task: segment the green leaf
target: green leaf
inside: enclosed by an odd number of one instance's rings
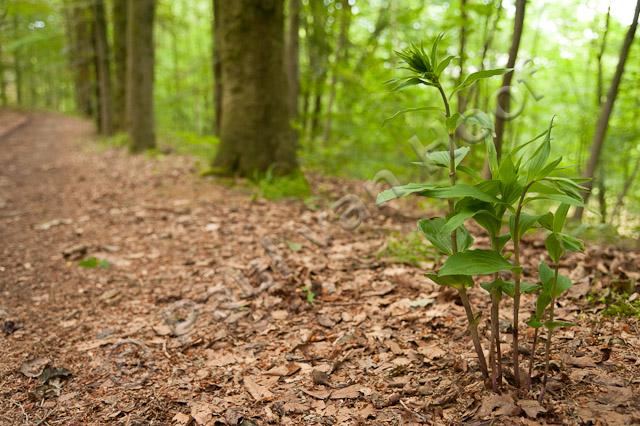
[[[91,257],[86,258],[78,262],[78,266],[88,269],[103,268],[107,268],[111,265],[108,261],[91,256]]]
[[[449,97],[451,98],[455,93],[465,88],[470,86],[477,81],[483,79],[489,78],[495,76],[501,75],[513,70],[509,68],[501,68],[499,69],[483,70],[472,73],[467,76],[460,85],[457,86],[451,93]]]
[[[501,201],[492,195],[482,191],[478,186],[473,186],[463,183],[459,183],[453,186],[442,187],[430,189],[426,191],[430,197],[447,199],[452,198],[461,198],[468,197],[491,203],[501,203]]]
[[[570,322],[566,321],[562,321],[555,320],[551,321],[545,321],[544,323],[544,327],[550,330],[553,330],[557,328],[564,327],[569,327],[574,326],[577,324]]]
[[[526,323],[528,323],[526,324],[533,328],[539,328],[543,326],[542,321],[541,323],[537,316],[533,315]]]
[[[445,231],[444,229],[446,222],[446,218],[433,218],[429,219],[422,219],[418,221],[418,228],[433,245],[443,254],[451,255],[453,252],[451,244],[451,231]],[[456,229],[456,235],[458,247],[458,250],[463,251],[467,249],[473,242],[473,238],[463,226]]]
[[[439,273],[440,276],[457,275],[483,275],[490,274],[502,271],[508,271],[512,269],[512,265],[501,256],[498,252],[491,250],[470,250],[468,251],[455,253],[446,260]]]
[[[420,107],[401,109],[403,110],[398,111],[391,116],[384,120],[383,125],[384,125],[388,122],[401,115],[409,112],[422,111],[431,111],[440,112],[441,110],[440,108],[436,107],[426,106],[428,107]]]
[[[545,247],[546,247],[550,257],[555,263],[558,263],[561,257],[564,255],[565,251],[564,246],[562,242],[558,237],[557,233],[552,233],[548,235],[545,241]]]
[[[461,165],[457,167],[457,171],[465,174],[471,177],[476,180],[478,180],[482,179],[481,175],[476,171],[468,167]]]
[[[455,56],[452,55],[448,56],[439,63],[436,68],[435,71],[436,76],[440,77],[442,73],[448,66],[453,59],[458,58]]]
[[[471,276],[465,275],[461,275],[441,276],[434,274],[425,274],[428,278],[440,285],[460,289],[464,287],[473,287],[474,282]]]
[[[540,282],[543,284],[543,289],[550,292],[551,287],[553,283],[554,276],[554,272],[545,262],[540,262],[538,269]]]
[[[393,199],[403,197],[415,193],[419,193],[427,190],[435,188],[435,186],[431,184],[410,183],[408,184],[394,187],[386,190],[378,194],[376,201],[377,205],[384,203]]]
[[[551,132],[553,125],[553,117],[543,141],[540,145],[539,145],[525,163],[527,166],[527,181],[530,182],[536,179],[541,171],[544,169],[551,150]]]
[[[544,314],[544,312],[547,307],[551,302],[551,296],[548,292],[543,292],[538,295],[538,297],[536,301],[536,309],[535,316],[540,319]]]
[[[553,227],[553,233],[560,233],[563,229],[568,211],[570,207],[568,204],[562,203],[556,210],[554,214]]]
[[[431,161],[434,165],[447,168],[449,167],[449,163],[450,157],[449,151],[433,151],[426,154],[427,159]],[[455,156],[455,166],[457,167],[470,151],[470,147],[462,147],[454,150]]]
[[[443,39],[445,35],[444,33],[440,33],[434,40],[434,41],[432,45],[431,54],[430,60],[431,58],[431,63],[435,68],[435,64],[437,64],[437,51],[439,42]]]
[[[507,281],[500,279],[492,281],[491,283],[486,283],[481,285],[486,291],[485,284],[492,288],[499,287],[501,292],[513,298],[515,293],[515,283],[512,281]],[[520,287],[520,293],[530,294],[536,292],[540,287],[536,284],[525,282],[521,282]]]
[[[565,248],[570,251],[576,252],[580,252],[584,251],[584,245],[582,241],[572,236],[565,234],[558,234],[559,239],[561,240]]]
[[[553,231],[553,222],[554,218],[553,213],[549,212],[548,213],[541,215],[538,219],[538,223],[543,227],[548,230]]]
[[[563,294],[566,291],[571,288],[572,284],[570,278],[560,274],[558,276],[558,280],[556,284],[555,291],[553,294],[556,298]]]
[[[510,230],[512,235],[518,235],[514,238],[520,239],[529,229],[533,228],[540,218],[540,215],[530,215],[526,213],[521,213],[519,223],[519,230],[516,234],[515,225],[515,215],[511,215],[509,219]]]
[[[459,124],[460,120],[460,113],[456,112],[449,117],[445,120],[447,130],[450,134],[455,132]]]

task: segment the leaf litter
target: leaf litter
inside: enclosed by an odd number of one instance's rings
[[[586,253],[566,258],[560,268],[579,283],[557,308],[559,318],[577,323],[555,348],[549,390],[541,405],[532,396],[516,399],[508,382],[501,396],[484,390],[472,347],[467,342],[463,310],[456,297],[435,287],[420,268],[378,258],[389,233],[410,231],[414,217],[425,214],[408,200],[380,210],[367,201],[368,217],[356,231],[342,228],[329,199],[315,210],[298,201],[268,202],[194,176],[192,161],[178,156],[154,160],[113,150],[98,151],[87,145],[80,147],[73,141],[92,138],[87,122],[45,113],[33,116],[29,125],[6,140],[0,155],[0,164],[17,163],[15,168],[0,168],[3,179],[22,182],[24,190],[10,194],[11,208],[34,213],[0,218],[3,259],[1,313],[22,326],[4,335],[0,348],[1,420],[45,417],[52,423],[125,422],[173,424],[449,424],[495,422],[499,424],[630,424],[640,421],[640,342],[637,319],[602,316],[605,304],[591,301],[590,294],[604,294],[623,282],[637,283],[640,251],[590,245]],[[315,187],[337,194],[352,193],[368,201],[362,182],[310,176]],[[534,281],[542,243],[532,235],[523,246],[524,276]],[[77,261],[91,256],[110,261],[110,268],[78,268]],[[83,230],[77,234],[65,221],[40,230],[35,228],[60,217]],[[481,291],[472,290],[471,297],[481,305],[489,302]],[[484,326],[479,330],[485,340],[490,334]],[[532,299],[525,296],[522,306],[531,306]],[[48,390],[39,389],[46,375]],[[29,147],[37,141],[42,145],[37,151]],[[19,244],[26,250],[6,250]]]

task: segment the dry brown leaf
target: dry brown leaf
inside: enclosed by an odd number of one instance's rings
[[[592,358],[588,356],[578,357],[567,356],[562,359],[565,363],[575,367],[585,368],[590,367],[596,367],[596,362]]]
[[[314,398],[321,400],[325,400],[330,397],[331,391],[332,390],[313,390],[301,389],[303,393],[304,393]]]
[[[189,404],[190,408],[190,413],[193,418],[198,425],[203,425],[207,424],[212,417],[213,410],[210,404],[202,402],[192,402]]]
[[[534,419],[541,413],[546,413],[546,409],[540,405],[540,403],[536,400],[519,400],[517,403],[518,406],[520,406],[527,416]]]
[[[478,417],[483,418],[491,416],[493,417],[502,416],[511,416],[516,415],[520,412],[520,408],[514,404],[512,397],[505,394],[501,395],[491,394],[489,396],[483,399],[481,406],[477,414]]]
[[[299,364],[293,363],[289,363],[277,366],[276,366],[267,371],[265,374],[275,376],[289,376],[294,374],[298,372],[301,368]]]
[[[362,393],[360,389],[362,386],[356,384],[339,389],[337,389],[331,392],[330,399],[352,399],[359,398]]]
[[[247,376],[243,378],[245,388],[256,401],[262,401],[271,399],[273,397],[273,393],[266,388],[267,387],[262,386],[255,382],[253,378]]]

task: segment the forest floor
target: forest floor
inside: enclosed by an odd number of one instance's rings
[[[313,187],[319,197],[316,207],[300,201],[268,202],[252,195],[250,190],[225,186],[195,174],[192,159],[172,155],[153,158],[99,145],[88,121],[46,113],[21,114],[2,112],[0,120],[0,424],[141,424],[253,425],[446,424],[602,424],[615,425],[640,424],[640,338],[637,319],[604,317],[598,297],[618,285],[638,285],[640,252],[588,244],[587,252],[570,257],[561,266],[577,283],[558,307],[558,317],[580,324],[556,334],[548,395],[541,406],[535,400],[541,384],[537,367],[530,392],[517,399],[507,373],[502,396],[486,391],[466,332],[464,312],[453,293],[440,290],[423,275],[424,269],[387,258],[389,236],[415,229],[411,210],[378,209],[368,201],[361,183],[318,178]],[[349,191],[362,197],[369,216],[356,230],[344,229],[330,202]],[[534,275],[543,249],[540,238],[530,237],[525,246],[525,275]],[[510,359],[509,300],[503,301],[504,359]],[[471,301],[486,310],[488,297],[474,288]],[[525,335],[522,352],[528,352],[531,333]],[[422,267],[433,266],[433,260],[423,259]],[[487,330],[483,320],[481,330],[486,342]]]

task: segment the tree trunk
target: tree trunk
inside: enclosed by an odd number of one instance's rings
[[[93,8],[94,28],[94,36],[96,57],[95,58],[98,95],[99,126],[98,129],[101,134],[110,136],[113,132],[112,119],[112,103],[110,61],[110,51],[107,36],[107,27],[105,13],[104,0],[94,0]]]
[[[606,43],[609,30],[610,16],[610,7],[609,5],[605,20],[605,25],[601,43],[596,56],[597,74],[596,107],[600,108],[603,100],[603,73],[602,58],[606,49]],[[605,168],[601,161],[596,176],[598,191],[598,198],[600,217],[601,223],[606,223],[607,210],[606,201]]]
[[[485,61],[494,38],[502,15],[502,0],[498,0],[494,18],[494,12],[488,15],[485,20],[482,52],[480,57],[479,66],[479,70],[485,70]],[[469,95],[467,98],[468,102],[473,99],[474,103],[474,108],[478,109],[480,105],[480,81],[471,87]],[[487,110],[486,106],[483,110]],[[491,22],[492,17],[493,21]]]
[[[220,134],[220,127],[223,114],[222,105],[222,96],[223,86],[220,53],[220,44],[222,40],[222,36],[220,32],[219,14],[220,4],[220,0],[213,0],[213,32],[213,64],[214,86],[214,99],[215,121],[214,132],[218,137]]]
[[[70,36],[73,52],[71,58],[71,65],[74,77],[75,98],[76,108],[79,112],[85,116],[90,117],[94,116],[93,91],[93,75],[91,67],[93,62],[94,55],[92,41],[92,36],[90,22],[90,10],[84,5],[73,4],[70,16]]]
[[[460,0],[460,18],[461,22],[460,26],[459,43],[458,51],[459,61],[459,69],[458,84],[460,84],[464,75],[466,38],[466,29],[467,21],[466,6],[467,0]],[[466,110],[466,98],[462,90],[457,93],[457,100],[458,112],[461,114]]]
[[[309,68],[312,74],[312,100],[313,108],[311,114],[311,119],[309,129],[309,136],[310,142],[314,140],[318,132],[320,119],[322,113],[323,97],[328,70],[327,64],[330,53],[330,47],[328,42],[327,25],[327,12],[323,0],[309,0],[313,24],[311,30],[309,41]]]
[[[286,66],[288,79],[290,118],[293,121],[297,120],[298,112],[299,78],[299,38],[300,16],[300,0],[289,0],[288,23],[288,27],[286,49]]]
[[[323,140],[326,145],[331,136],[332,124],[332,117],[333,107],[335,100],[341,65],[348,59],[349,32],[351,17],[351,6],[348,0],[340,0],[341,7],[340,25],[339,34],[334,57],[335,61],[332,72],[332,75],[329,87],[329,95],[327,105],[327,117],[324,128],[323,136]]]
[[[7,93],[7,86],[5,76],[5,72],[4,57],[2,49],[2,43],[0,43],[0,101],[2,106],[6,106],[8,104]]]
[[[13,60],[14,72],[15,83],[16,101],[17,105],[23,105],[23,78],[22,73],[21,52],[21,48],[17,46],[14,50]],[[18,16],[16,13],[13,17],[13,24],[14,36],[16,40],[19,36],[19,25]]]
[[[618,195],[617,200],[610,217],[611,223],[621,214],[621,210],[623,206],[625,198],[635,182],[640,172],[640,155],[636,160],[635,165],[632,172],[627,178],[624,183],[622,190]]]
[[[592,179],[599,163],[602,149],[608,128],[609,120],[612,113],[624,70],[626,61],[634,38],[638,22],[638,17],[640,13],[640,0],[638,0],[636,6],[632,23],[627,32],[621,49],[618,63],[610,86],[607,95],[606,101],[602,106],[594,135],[592,141],[589,160],[584,175],[585,178]],[[584,201],[586,206],[589,199],[593,182],[591,181],[585,184],[587,190],[584,194]],[[574,218],[580,220],[583,214],[583,208],[577,208],[575,212]]]
[[[127,126],[130,139],[130,149],[134,152],[138,152],[155,147],[154,109],[153,102],[154,70],[154,51],[153,30],[155,14],[155,0],[128,0],[127,62]]]
[[[219,19],[220,33],[224,36],[218,41],[223,84],[222,99],[223,112],[220,131],[221,144],[212,166],[220,173],[245,176],[251,176],[271,170],[277,174],[286,174],[297,170],[296,151],[289,123],[289,104],[287,92],[287,77],[284,67],[284,0],[236,0],[219,2]]]
[[[507,88],[502,90],[498,97],[498,105],[496,109],[495,130],[495,135],[494,142],[498,158],[500,158],[503,142],[506,119],[510,110],[510,103],[511,99],[509,90],[514,74],[514,70],[504,74],[501,88]],[[514,20],[514,28],[508,60],[506,68],[513,68],[515,65],[522,35],[524,24],[526,0],[516,0],[516,12]]]
[[[113,92],[113,128],[117,131],[126,131],[126,82],[127,68],[126,64],[127,58],[127,0],[113,0],[113,45],[114,55],[113,53],[115,78]]]

